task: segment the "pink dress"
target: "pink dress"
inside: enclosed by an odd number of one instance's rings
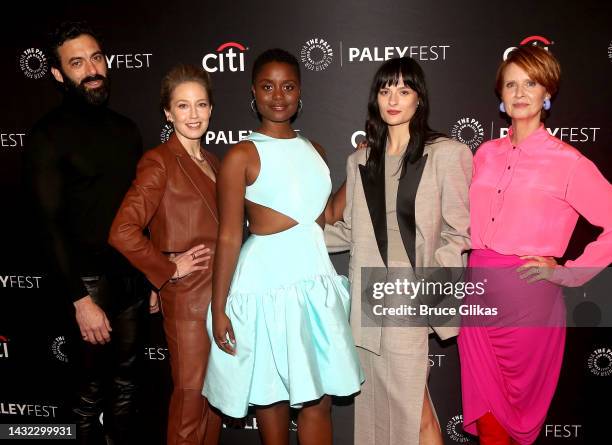
[[[516,147],[511,142],[512,129],[507,137],[490,141],[482,145],[474,157],[474,172],[470,192],[471,232],[473,251],[468,264],[472,267],[516,268],[524,262],[518,256],[531,255],[561,257],[565,252],[579,215],[583,215],[590,223],[604,229],[599,237],[588,245],[580,257],[559,267],[559,272],[608,266],[612,261],[612,187],[592,162],[575,149],[549,134],[542,126]],[[476,327],[473,322],[462,328],[458,340],[461,362],[464,429],[476,435],[476,420],[490,411],[511,436],[521,445],[531,444],[535,441],[543,424],[556,387],[563,357],[566,328],[532,324],[526,327],[504,325]],[[551,320],[563,321],[565,313],[561,298],[561,288],[549,282],[528,285],[508,274],[513,283],[488,290],[486,298],[499,301],[507,301],[512,298],[517,307],[528,307],[537,298],[539,306],[535,312],[548,312]],[[578,274],[583,281],[590,277]],[[573,274],[559,274],[567,278]]]

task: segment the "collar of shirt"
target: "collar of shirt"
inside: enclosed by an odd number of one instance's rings
[[[546,143],[551,137],[542,122],[537,129],[520,143],[515,146],[512,144],[511,137],[513,133],[512,127],[510,127],[507,136],[504,138],[502,146],[504,151],[515,147],[530,155],[540,154]]]

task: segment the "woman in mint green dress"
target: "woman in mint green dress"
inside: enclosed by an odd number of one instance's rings
[[[261,436],[265,445],[288,444],[289,407],[298,408],[298,435],[301,445],[324,445],[332,443],[331,411],[330,395],[345,396],[358,392],[363,378],[348,321],[350,308],[347,279],[337,274],[329,258],[323,237],[324,213],[331,191],[331,181],[322,148],[294,131],[290,125],[300,106],[300,74],[297,59],[283,50],[276,49],[263,52],[254,63],[252,80],[253,107],[261,121],[261,127],[244,141],[232,147],[223,160],[218,177],[220,224],[214,264],[213,293],[208,324],[209,334],[216,345],[212,348],[203,392],[211,404],[227,415],[238,418],[246,416],[249,405],[254,405]],[[244,208],[247,214],[251,234],[241,249]]]

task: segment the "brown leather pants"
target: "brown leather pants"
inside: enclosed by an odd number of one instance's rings
[[[169,408],[167,445],[217,445],[219,439],[221,424],[221,418],[209,405],[207,401],[202,395],[203,382],[210,350],[210,343],[203,320],[180,320],[164,317],[164,327],[170,355],[170,361],[174,386]]]

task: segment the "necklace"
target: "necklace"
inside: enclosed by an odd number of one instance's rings
[[[204,158],[201,159],[196,156],[190,155],[189,155],[193,160],[198,162],[202,163],[206,162],[206,159]]]

